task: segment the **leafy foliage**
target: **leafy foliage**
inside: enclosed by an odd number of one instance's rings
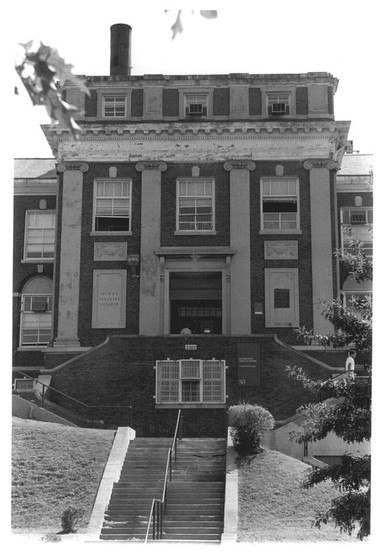
[[[64,59],[59,56],[57,50],[43,44],[36,45],[33,40],[29,42],[21,45],[24,50],[22,60],[16,66],[16,70],[30,97],[33,105],[44,105],[53,123],[59,123],[69,130],[73,136],[77,138],[79,136],[80,128],[75,121],[74,117],[82,113],[74,106],[70,105],[63,100],[59,91],[57,82],[63,82],[70,81],[84,93],[90,94],[84,82],[72,73],[73,66],[65,63]]]
[[[176,19],[174,23],[171,27],[172,33],[173,33],[172,38],[173,39],[179,34],[183,32],[182,15],[182,10],[178,10]],[[200,10],[199,12],[201,16],[207,19],[216,19],[218,16],[218,12],[215,10]],[[192,10],[192,14],[194,15],[194,10]],[[170,10],[165,10],[165,14],[168,11]]]
[[[228,411],[228,419],[229,425],[232,429],[232,436],[234,449],[240,453],[245,454],[259,451],[260,440],[264,431],[271,430],[274,426],[274,420],[272,415],[264,408],[258,405],[252,405],[244,403],[230,407]]]
[[[82,513],[74,507],[70,507],[65,510],[61,516],[61,520],[62,530],[64,534],[75,533],[75,527],[81,518]]]
[[[332,432],[348,443],[361,443],[371,439],[371,379],[355,380],[339,379],[312,381],[300,367],[288,367],[289,376],[301,382],[305,388],[316,395],[317,401],[301,407],[299,411],[304,412],[307,418],[303,433],[293,434],[300,443],[321,440]],[[370,475],[371,459],[370,455],[355,457],[346,454],[339,465],[311,469],[302,485],[309,488],[321,482],[330,480],[341,495],[332,501],[331,508],[325,512],[318,513],[314,522],[315,527],[332,522],[343,532],[350,534],[358,527],[357,537],[362,540],[370,534]],[[322,312],[325,318],[333,324],[334,330],[330,335],[317,335],[305,328],[298,330],[305,343],[343,348],[350,345],[362,355],[364,367],[371,377],[372,347],[372,307],[370,297],[360,302],[354,302],[351,309],[345,308],[339,300],[335,300],[329,304],[322,303]],[[371,279],[373,265],[371,257],[366,254],[354,243],[354,249],[346,254],[336,253],[349,270],[348,277],[360,282]]]

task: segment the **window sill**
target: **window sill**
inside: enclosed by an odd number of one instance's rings
[[[296,229],[276,229],[274,230],[260,230],[259,233],[261,235],[301,235],[303,231]]]
[[[50,264],[54,263],[54,258],[51,258],[47,259],[23,259],[22,258],[21,263],[26,264],[39,264],[50,263]]]
[[[91,231],[90,234],[90,236],[132,236],[132,232],[130,231]]]
[[[17,349],[17,351],[45,351],[47,347],[46,343],[45,345],[26,346],[19,346]]]
[[[157,409],[226,409],[226,403],[213,403],[209,404],[205,403],[168,403],[164,404],[156,404],[155,407]]]
[[[197,231],[175,231],[174,234],[176,236],[190,236],[199,235],[199,236],[203,235],[207,235],[212,236],[210,235],[215,235],[218,233],[215,231],[201,231],[195,230]]]

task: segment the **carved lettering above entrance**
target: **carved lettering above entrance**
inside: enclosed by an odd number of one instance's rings
[[[298,241],[273,241],[265,241],[264,246],[264,259],[298,259]]]

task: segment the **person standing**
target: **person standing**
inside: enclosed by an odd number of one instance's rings
[[[354,381],[355,377],[355,362],[356,352],[355,350],[351,350],[348,352],[348,356],[345,363],[345,367],[346,373],[349,379]]]

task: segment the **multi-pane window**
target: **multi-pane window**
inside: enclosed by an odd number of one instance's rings
[[[350,250],[356,245],[360,248],[362,252],[368,255],[372,255],[373,241],[373,208],[341,208],[341,230],[342,248],[345,252]]]
[[[299,229],[299,213],[298,178],[263,178],[261,182],[261,188],[262,196],[261,203],[262,225],[262,230],[271,231],[276,231],[281,230],[286,231]]]
[[[52,295],[35,294],[35,295],[24,294],[22,297],[21,325],[21,333],[20,346],[32,346],[45,345],[51,340],[52,334]]]
[[[268,93],[267,96],[268,115],[290,115],[290,93]]]
[[[124,95],[117,95],[109,96],[103,96],[103,116],[112,118],[121,117],[126,117],[127,113],[127,97]]]
[[[217,360],[201,360],[187,359],[185,360],[169,360],[156,362],[156,404],[163,404],[181,403],[192,404],[198,404],[202,403],[213,404],[225,404],[225,372],[226,368],[225,361]]]
[[[114,180],[97,180],[95,183],[94,208],[94,230],[100,232],[125,232],[130,231],[131,211],[131,180]]]
[[[190,117],[198,117],[207,116],[207,111],[208,93],[202,93],[200,94],[185,94],[185,116]]]
[[[55,223],[56,217],[55,212],[51,211],[27,211],[26,214],[25,237],[24,246],[24,260],[37,260],[41,261],[54,259],[55,241]]]
[[[205,179],[193,178],[191,179],[179,179],[177,185],[177,231],[214,231],[214,183],[213,179]]]

